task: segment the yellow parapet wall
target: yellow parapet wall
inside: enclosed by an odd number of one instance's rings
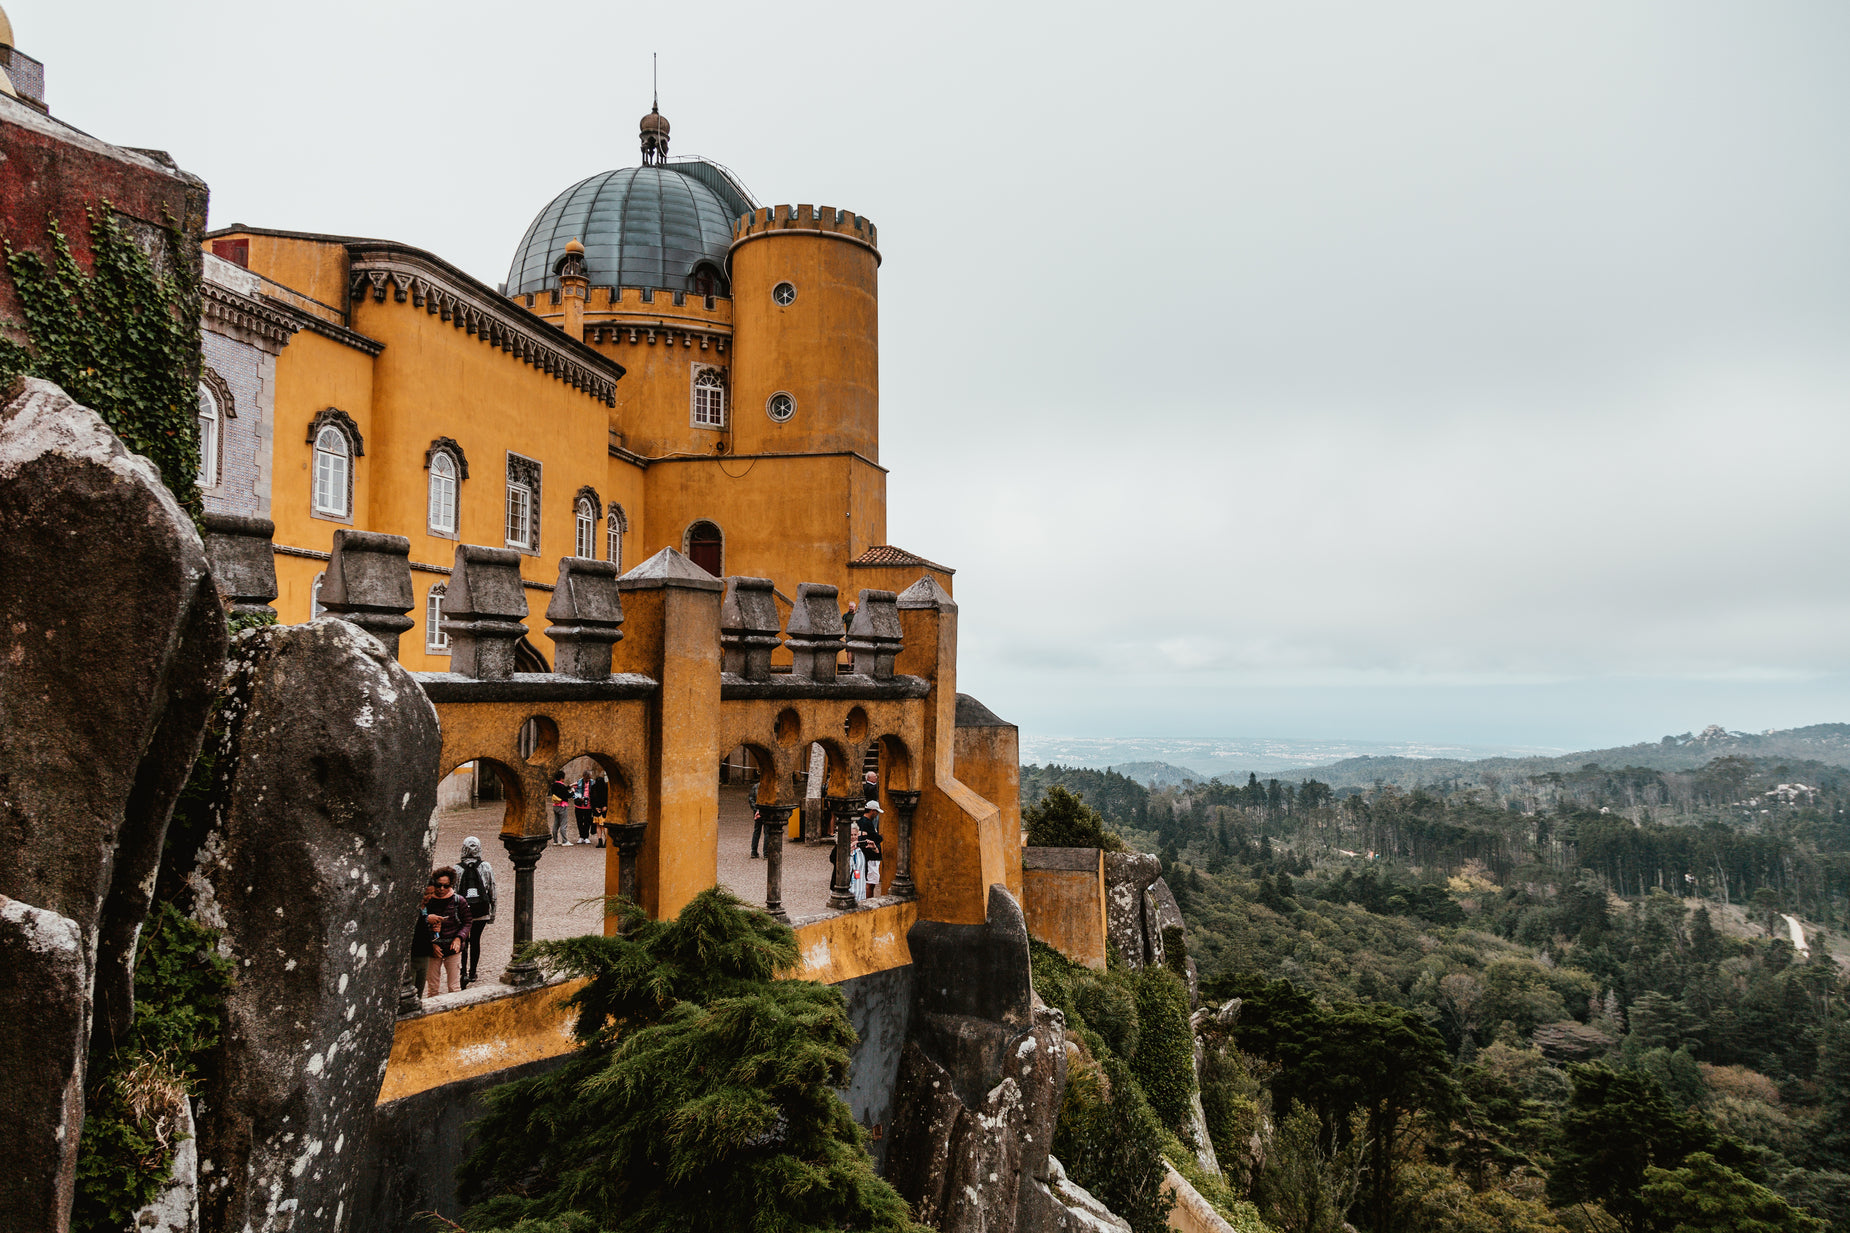
[[[799,964],[782,976],[833,984],[912,963],[905,935],[917,918],[917,903],[909,901],[895,901],[873,908],[826,917],[795,925],[799,949]]]
[[[562,1055],[573,1049],[572,1014],[564,1004],[585,982],[573,981],[520,990],[482,986],[485,996],[399,1020],[377,1103],[384,1104],[451,1083]],[[916,903],[896,900],[863,910],[830,916],[796,925],[799,963],[782,977],[835,984],[911,963],[905,935],[917,918]]]
[[[1106,967],[1107,930],[1103,854],[1099,848],[1029,847],[1023,848],[1023,907],[1030,936],[1055,948],[1070,959],[1102,972]]]
[[[383,1104],[454,1082],[565,1054],[573,1047],[571,1012],[562,1004],[586,982],[572,981],[519,990],[495,988],[489,997],[455,1006],[435,1008],[399,1021],[377,1103]]]

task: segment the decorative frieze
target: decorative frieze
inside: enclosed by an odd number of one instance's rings
[[[610,406],[615,406],[615,382],[623,373],[586,358],[595,354],[549,325],[528,318],[510,300],[468,285],[468,280],[430,257],[401,246],[349,245],[350,270],[349,297],[356,304],[364,301],[409,303]]]

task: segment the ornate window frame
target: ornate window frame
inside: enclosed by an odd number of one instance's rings
[[[447,596],[447,584],[440,582],[432,585],[427,592],[425,600],[425,649],[428,655],[451,655],[450,638],[441,627],[443,616],[443,606]]]
[[[349,414],[335,407],[328,407],[316,414],[309,426],[306,439],[311,448],[310,469],[310,513],[312,518],[349,524],[354,522],[354,490],[358,459],[364,456],[363,437],[357,424]],[[336,430],[346,442],[344,505],[342,511],[337,513],[322,507],[316,498],[320,473],[320,440],[323,430]]]
[[[540,529],[543,464],[539,461],[510,451],[506,451],[506,500],[504,504],[504,544],[527,554],[538,555],[541,547]],[[523,539],[513,536],[517,499],[521,493],[525,496],[525,526]]]
[[[202,379],[198,384],[199,466],[195,476],[196,484],[203,492],[217,488],[222,479],[222,450],[224,417],[224,405],[213,385]]]
[[[623,537],[629,529],[627,517],[621,506],[613,502],[609,508],[606,527],[606,543],[607,557],[617,568],[619,575],[623,569]]]
[[[597,559],[597,528],[602,519],[602,502],[594,488],[587,485],[580,488],[574,498],[574,556],[586,559]]]
[[[460,484],[468,478],[467,462],[461,447],[455,440],[447,437],[440,437],[432,441],[425,454],[425,468],[429,474],[427,480],[427,509],[426,532],[433,536],[454,540],[460,540]],[[433,514],[436,504],[436,488],[439,481],[446,481],[450,486],[450,506],[451,524],[447,529],[439,526]],[[437,465],[438,458],[447,459],[452,473],[447,477],[440,474]]]
[[[710,431],[725,431],[728,426],[727,374],[723,367],[695,362],[690,365],[690,427]]]

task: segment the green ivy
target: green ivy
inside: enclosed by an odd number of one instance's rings
[[[78,402],[96,411],[131,451],[150,458],[183,508],[197,520],[203,510],[196,480],[199,465],[198,400],[201,294],[187,238],[170,219],[166,231],[175,270],[160,272],[105,200],[86,210],[92,255],[90,272],[80,267],[55,219],[46,222],[50,259],[4,242],[4,260],[25,320],[5,324],[28,337],[27,346],[0,337],[0,387],[21,374],[53,381]]]
[[[1139,1043],[1129,1062],[1154,1112],[1170,1131],[1180,1131],[1189,1125],[1196,1082],[1187,992],[1181,981],[1168,969],[1152,966],[1141,969],[1135,978]]]

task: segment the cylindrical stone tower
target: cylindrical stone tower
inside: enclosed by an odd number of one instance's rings
[[[733,300],[732,453],[852,452],[878,462],[877,236],[875,227],[862,217],[830,207],[780,206],[759,209],[735,221],[729,259]]]

